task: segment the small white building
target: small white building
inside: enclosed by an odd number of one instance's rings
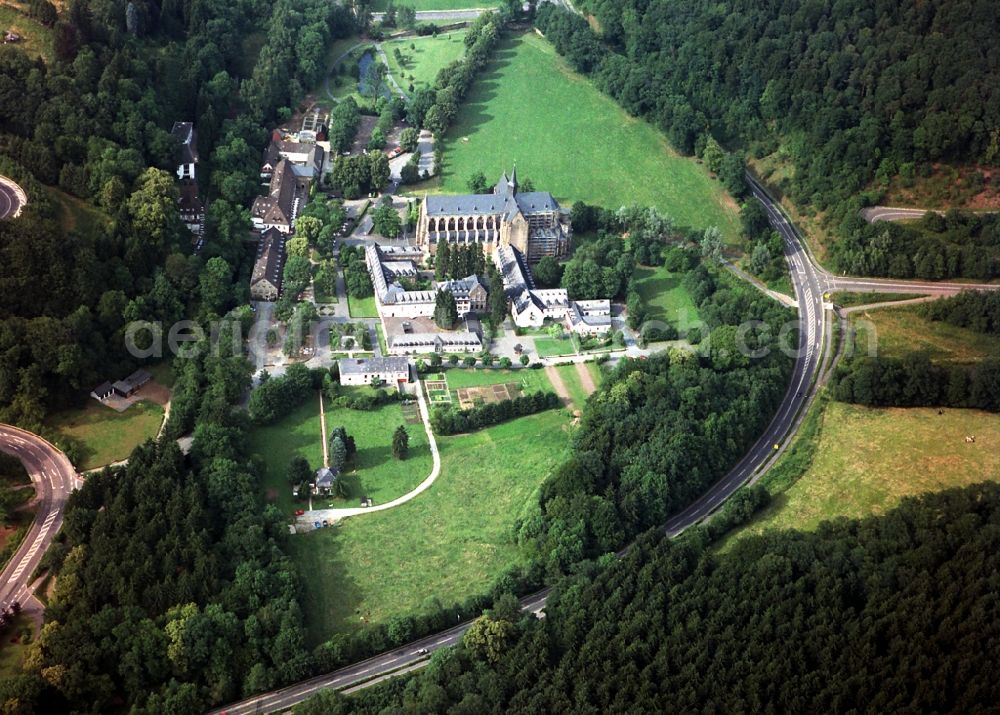
[[[392,388],[411,383],[409,361],[404,357],[382,357],[375,358],[341,359],[338,363],[341,385],[359,386],[370,385],[375,378]]]
[[[539,289],[533,290],[527,289],[511,302],[511,313],[515,324],[519,327],[541,327],[546,319],[561,322],[565,317],[570,305],[566,289]]]
[[[611,306],[610,300],[586,300],[584,301],[572,301],[570,306],[566,313],[566,325],[569,330],[579,335],[591,337],[605,337],[612,329]]]
[[[393,355],[419,355],[435,353],[439,354],[456,353],[477,353],[483,351],[483,344],[481,338],[475,333],[468,330],[458,332],[422,333],[410,333],[388,336],[388,352]]]

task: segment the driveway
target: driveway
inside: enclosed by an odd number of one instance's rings
[[[417,148],[421,155],[419,163],[419,169],[421,173],[426,172],[428,176],[432,176],[434,168],[434,152],[435,144],[433,134],[427,130],[421,130]],[[405,153],[389,161],[390,165],[391,179],[395,181],[401,180],[401,170],[410,160],[412,153]]]

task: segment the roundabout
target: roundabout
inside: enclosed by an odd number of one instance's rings
[[[0,219],[15,218],[19,216],[23,207],[27,202],[24,191],[14,182],[6,177],[0,176]]]

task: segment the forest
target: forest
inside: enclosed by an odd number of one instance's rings
[[[259,156],[268,136],[264,126],[289,108],[322,74],[326,42],[353,31],[353,18],[339,6],[321,1],[230,4],[212,1],[121,4],[107,0],[72,0],[55,24],[55,62],[48,66],[9,44],[0,49],[0,171],[21,183],[30,200],[18,222],[0,222],[0,286],[5,296],[0,314],[0,419],[37,429],[47,412],[114,374],[124,374],[135,367],[124,350],[123,325],[138,320],[173,322],[183,317],[220,315],[246,300],[245,289],[232,287],[250,269],[242,241],[249,220],[245,207],[257,190]],[[168,132],[175,121],[195,121],[201,158],[197,171],[203,197],[210,199],[206,243],[199,257],[192,255],[190,238],[177,216],[173,177],[175,145]],[[243,37],[259,28],[266,28],[268,40],[248,69]],[[103,219],[84,222],[65,216],[74,197],[89,202]],[[206,287],[200,281],[210,262]]]
[[[680,351],[661,352],[641,360],[623,359],[588,404],[575,439],[573,454],[542,486],[538,512],[521,520],[518,539],[535,544],[549,574],[559,574],[582,560],[616,550],[645,529],[664,523],[667,517],[688,504],[730,469],[767,425],[786,390],[793,361],[775,349],[781,325],[791,317],[787,310],[753,289],[716,270],[698,266],[689,277],[705,326],[705,336],[695,353]],[[737,343],[737,325],[759,319],[758,329],[749,331],[745,348],[767,354],[752,360]]]
[[[1000,358],[987,359],[972,365],[954,364],[934,364],[925,353],[912,352],[902,358],[878,357],[864,357],[852,360],[838,366],[832,385],[837,400],[872,406],[916,407],[933,406],[982,409],[995,412],[1000,410]]]
[[[880,275],[928,277],[995,275],[1000,252],[995,235],[989,235],[985,250],[967,251],[952,273],[937,267],[939,254],[947,266],[964,241],[924,234],[927,267],[901,258],[914,253],[890,236],[887,258],[868,254],[884,228],[864,228],[855,220],[860,207],[879,200],[877,185],[897,175],[916,176],[937,162],[994,166],[1000,157],[1000,97],[992,88],[1000,84],[1000,55],[982,50],[993,45],[1000,34],[1000,20],[989,0],[939,0],[873,4],[857,0],[767,3],[738,0],[723,4],[694,0],[583,0],[578,7],[594,14],[598,35],[587,21],[551,3],[539,6],[536,24],[562,55],[633,115],[643,117],[660,127],[679,152],[701,156],[731,190],[729,179],[743,176],[728,166],[744,156],[765,157],[780,149],[794,170],[779,188],[801,207],[823,212],[838,238],[851,244],[831,255],[836,270],[870,270]],[[730,150],[713,159],[720,144]]]
[[[503,598],[465,638],[461,648],[436,653],[420,675],[397,679],[347,698],[330,690],[295,708],[296,715],[350,713],[464,713],[762,711],[829,712],[969,712],[991,707],[1000,698],[996,574],[1000,568],[1000,485],[986,483],[905,500],[888,514],[857,520],[840,519],[820,525],[815,532],[773,531],[741,540],[729,553],[717,554],[698,529],[676,541],[655,530],[645,534],[622,559],[593,562],[557,587],[541,620],[522,615]]]

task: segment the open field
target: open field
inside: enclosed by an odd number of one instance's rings
[[[638,267],[634,275],[636,288],[648,307],[650,319],[666,321],[679,328],[689,327],[700,322],[700,316],[697,308],[689,293],[682,285],[682,275],[671,273],[662,267]]]
[[[55,431],[78,442],[82,447],[83,461],[77,467],[82,470],[92,469],[128,458],[133,449],[147,439],[155,437],[162,423],[164,411],[160,405],[147,400],[141,400],[120,413],[93,400],[89,400],[84,407],[78,409],[62,411],[51,416],[48,423]]]
[[[450,389],[462,388],[501,384],[512,382],[520,382],[523,386],[524,392],[552,391],[552,387],[543,370],[523,369],[510,369],[506,370],[493,368],[475,369],[451,368],[444,372]]]
[[[416,499],[392,510],[346,520],[341,526],[298,535],[290,540],[291,551],[304,577],[304,607],[310,639],[314,645],[339,632],[356,630],[368,623],[385,622],[393,617],[429,609],[435,598],[445,605],[486,590],[494,577],[525,559],[512,534],[515,520],[531,511],[540,484],[568,454],[569,434],[564,410],[551,410],[471,434],[438,439],[443,471],[433,487]]]
[[[375,296],[371,296],[364,298],[355,298],[348,296],[348,304],[351,318],[378,318]]]
[[[357,452],[349,464],[348,475],[357,474],[363,494],[372,498],[375,504],[384,503],[409,491],[430,474],[432,461],[422,422],[409,420],[400,404],[392,403],[370,412],[326,407],[327,431],[342,425],[356,442]],[[282,512],[290,515],[294,509],[303,508],[306,502],[295,502],[285,475],[289,461],[296,455],[304,456],[314,470],[322,466],[323,454],[318,398],[314,395],[288,416],[272,425],[256,428],[251,435],[251,451],[260,455],[265,465],[263,483],[267,499],[276,504]],[[410,438],[408,458],[402,461],[393,460],[391,449],[392,433],[401,424],[406,426]],[[314,508],[342,507],[347,505],[344,501],[318,497],[313,499]]]
[[[1000,355],[1000,337],[985,334],[939,321],[932,321],[922,317],[920,305],[911,307],[885,308],[851,314],[850,321],[855,330],[855,349],[863,355],[874,343],[880,356],[899,357],[913,351],[926,351],[932,360],[943,362],[971,363]],[[875,341],[871,333],[871,324],[875,327]]]
[[[810,465],[802,476],[733,538],[771,528],[812,529],[822,521],[841,516],[852,518],[883,513],[895,505],[905,496],[971,484],[988,479],[1000,479],[1000,415],[970,410],[946,409],[939,415],[937,408],[873,409],[831,401],[822,416],[817,446]],[[966,444],[966,435],[975,435],[976,443]]]
[[[436,37],[410,37],[385,41],[382,46],[387,58],[390,72],[402,88],[407,92],[414,90],[431,86],[440,70],[449,63],[460,58],[464,52],[464,39],[465,30],[441,34]],[[403,60],[402,66],[394,56],[394,49],[399,49]]]
[[[441,189],[448,193],[466,193],[469,176],[481,170],[491,182],[516,162],[520,178],[530,178],[538,189],[550,191],[566,206],[578,200],[614,209],[626,204],[655,205],[673,217],[679,224],[699,227],[718,226],[729,240],[735,240],[739,232],[737,208],[702,166],[677,155],[653,126],[631,117],[566,64],[546,41],[534,35],[523,35],[500,43],[490,67],[476,82],[447,135]]]
[[[0,35],[7,31],[12,31],[22,36],[22,41],[13,46],[22,50],[31,57],[39,57],[51,66],[54,59],[54,54],[52,30],[32,19],[9,4],[0,4]],[[27,2],[20,6],[26,10]]]

